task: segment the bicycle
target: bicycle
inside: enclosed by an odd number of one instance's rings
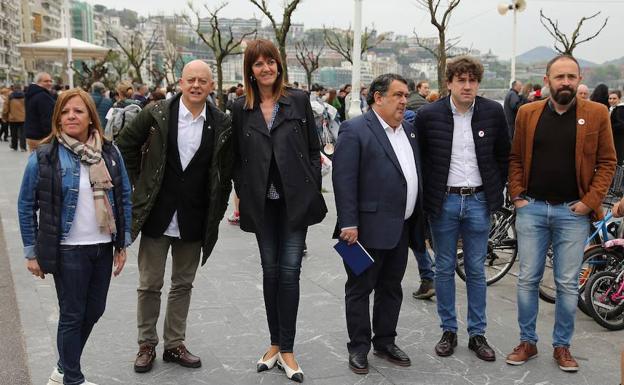
[[[620,272],[604,271],[596,274],[592,276],[587,284],[586,294],[585,298],[588,311],[597,323],[609,330],[620,330],[624,329],[624,269],[620,269]]]

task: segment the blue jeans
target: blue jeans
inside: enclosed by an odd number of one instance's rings
[[[301,264],[307,231],[307,229],[293,230],[288,227],[288,220],[283,200],[272,200],[266,199],[263,227],[256,234],[258,244],[260,252],[263,272],[263,291],[266,311],[271,340],[271,345],[279,346],[281,352],[293,352],[294,341],[296,332],[296,324],[300,292],[299,283]]]
[[[416,259],[418,268],[421,281],[424,280],[434,281],[434,272],[433,267],[434,265],[433,260],[428,250],[427,251],[426,247],[424,252],[419,252],[414,249],[412,249]]]
[[[486,318],[486,282],[484,264],[487,252],[488,239],[490,226],[490,217],[484,191],[471,195],[447,194],[442,206],[439,216],[430,219],[431,230],[436,259],[435,280],[435,287],[437,299],[437,309],[443,331],[457,332],[457,324],[455,304],[455,273],[458,237],[462,239],[468,303],[467,323],[469,336],[484,335],[487,323]]]
[[[529,204],[516,210],[516,226],[520,267],[518,282],[517,300],[518,304],[518,319],[521,341],[536,343],[538,339],[535,329],[538,312],[538,292],[545,266],[545,257],[548,247],[552,243],[554,252],[553,261],[553,271],[556,287],[555,322],[553,333],[553,346],[569,346],[573,334],[578,297],[578,277],[582,263],[585,241],[589,231],[589,216],[575,214],[570,209],[570,203],[555,205],[529,198]]]
[[[60,260],[58,273],[54,274],[54,279],[59,305],[59,320],[57,334],[57,347],[59,355],[58,367],[64,374],[64,384],[71,385],[84,383],[85,379],[80,366],[80,358],[84,347],[93,327],[104,312],[112,272],[113,254],[113,247],[112,243],[87,245],[60,245]]]

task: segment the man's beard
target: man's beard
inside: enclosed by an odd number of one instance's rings
[[[571,87],[567,86],[563,86],[560,90],[554,90],[551,86],[550,88],[551,96],[558,104],[563,105],[567,105],[573,100],[576,95],[576,90]]]

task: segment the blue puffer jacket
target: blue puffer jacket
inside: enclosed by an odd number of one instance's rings
[[[424,192],[424,210],[429,216],[436,217],[440,212],[445,197],[451,158],[454,123],[449,96],[419,108],[413,125],[418,130],[420,139]],[[502,106],[497,102],[477,96],[475,103],[472,120],[472,129],[477,159],[489,210],[493,211],[501,207],[503,203],[503,190],[507,177],[510,146],[506,121]]]
[[[30,259],[36,256],[44,272],[54,272],[58,250],[58,244],[67,237],[74,219],[78,197],[80,177],[80,161],[78,157],[57,142],[41,145],[29,158],[23,178],[18,200],[18,215],[25,257]],[[112,239],[118,249],[131,245],[130,227],[131,223],[131,187],[122,157],[117,148],[111,142],[106,142],[103,147],[103,156],[115,187],[107,192],[112,208],[118,233],[113,235]]]

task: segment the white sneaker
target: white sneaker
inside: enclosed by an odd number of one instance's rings
[[[56,366],[51,374],[48,382],[47,385],[54,385],[63,384],[63,374],[59,372],[58,368]]]

